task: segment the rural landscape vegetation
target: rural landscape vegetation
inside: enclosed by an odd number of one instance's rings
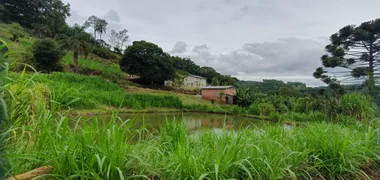
[[[380,142],[379,105],[378,66],[380,59],[380,20],[375,17],[369,21],[343,27],[333,34],[325,48],[326,53],[321,55],[321,66],[309,74],[324,82],[327,86],[307,87],[305,83],[269,79],[261,81],[242,81],[237,78],[223,74],[210,67],[201,67],[188,58],[173,56],[154,43],[143,40],[130,42],[128,29],[116,31],[107,27],[107,21],[97,16],[90,16],[84,24],[68,25],[66,20],[70,15],[70,5],[58,0],[0,0],[0,119],[1,129],[0,142],[0,178],[11,179],[216,179],[380,179]],[[262,121],[266,124],[230,128],[223,126],[220,132],[207,127],[193,132],[186,127],[186,122],[178,119],[168,119],[155,130],[148,129],[148,123],[135,128],[143,119],[122,119],[120,115],[137,113],[198,113],[249,118],[253,121]],[[189,75],[205,77],[208,86],[234,86],[236,90],[236,101],[233,105],[224,103],[220,92],[220,98],[211,100],[198,97],[202,88],[183,88],[183,78]],[[348,69],[347,76],[355,78],[355,83],[342,83],[328,71],[337,67]],[[165,86],[164,81],[173,80],[172,86]],[[100,115],[107,115],[107,120],[100,119]]]

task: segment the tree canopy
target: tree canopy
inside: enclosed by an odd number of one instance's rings
[[[143,41],[136,41],[126,49],[120,63],[122,70],[130,74],[140,76],[141,79],[151,83],[158,84],[162,84],[166,80],[172,79],[175,75],[175,70],[172,63],[170,59],[170,55],[164,52],[160,47],[155,44],[149,42]]]
[[[54,71],[58,71],[62,70],[61,66],[60,66],[59,62],[63,55],[63,54],[60,50],[56,42],[51,39],[43,39],[36,42],[33,47],[34,61],[35,59],[37,70],[49,73]]]
[[[377,70],[380,60],[380,19],[364,22],[360,26],[350,25],[344,27],[330,37],[330,43],[325,48],[327,53],[321,57],[323,67],[317,68],[313,75],[317,78],[328,84],[332,87],[339,89],[340,82],[349,83],[355,83],[355,80],[360,80],[364,82],[363,84],[367,87],[371,94],[374,94],[375,82],[375,75],[378,75]],[[340,79],[331,76],[327,68],[331,69],[331,68],[341,67],[346,70],[341,73]]]
[[[7,22],[14,22],[18,23],[27,28],[31,28],[36,30],[35,32],[39,34],[48,36],[53,37],[58,33],[64,31],[65,27],[67,26],[66,22],[66,18],[70,16],[70,5],[66,4],[59,0],[0,0],[1,7],[0,12],[3,18],[1,19]]]

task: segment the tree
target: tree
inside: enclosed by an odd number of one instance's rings
[[[91,50],[91,46],[92,48],[91,42],[95,42],[91,35],[87,33],[83,30],[86,28],[77,24],[76,24],[72,27],[70,27],[66,29],[66,33],[64,34],[60,34],[57,38],[63,48],[74,51],[73,52],[73,56],[75,67],[75,71],[79,71],[79,64],[78,62],[79,54],[85,55],[89,53]]]
[[[109,23],[105,20],[95,16],[90,16],[87,21],[83,25],[85,28],[92,27],[94,31],[94,37],[96,40],[96,34],[98,33],[100,36],[100,40],[103,33],[106,33],[106,28],[108,24]]]
[[[370,94],[375,95],[375,75],[377,75],[377,67],[380,60],[380,19],[370,21],[365,22],[358,26],[352,25],[346,26],[339,30],[339,32],[331,35],[330,40],[332,42],[325,47],[327,54],[323,55],[321,58],[322,63],[325,68],[333,68],[340,67],[346,69],[346,71],[342,72],[344,77],[349,77],[349,80],[365,79],[364,85],[368,87]],[[329,75],[327,70],[319,66],[313,74],[315,78],[317,78],[330,85],[338,91],[343,89],[339,86],[341,80],[334,78]],[[350,79],[351,76],[355,79]]]
[[[41,34],[45,36],[52,37],[53,37],[58,34],[63,32],[67,27],[66,19],[70,16],[70,5],[68,4],[64,4],[62,1],[58,0],[48,0],[46,1],[45,1],[47,8],[43,11],[41,16],[39,16],[39,21],[34,24],[33,25],[34,32],[37,34]]]
[[[254,101],[256,96],[257,90],[250,88],[240,88],[238,89],[237,90],[237,94],[236,94],[238,98],[237,100],[237,104],[242,107],[249,107]]]
[[[162,84],[166,80],[172,79],[175,75],[175,70],[170,59],[169,54],[165,53],[160,47],[152,43],[144,41],[136,41],[126,49],[120,63],[122,70],[130,74],[140,76],[141,79],[145,81],[150,82],[153,84],[157,83]]]
[[[58,71],[62,70],[62,68],[59,63],[60,59],[61,59],[63,54],[60,50],[56,42],[50,39],[45,39],[37,41],[34,45],[33,50],[33,56],[36,63],[36,66],[37,70],[42,71],[49,73],[54,71]]]
[[[127,34],[128,32],[125,28],[124,30],[117,32],[114,30],[111,31],[111,33],[109,41],[113,46],[114,48],[120,50],[118,51],[122,51],[123,50],[125,45],[129,40],[129,35]]]
[[[37,28],[44,29],[44,31],[49,31],[51,36],[55,35],[59,30],[63,30],[62,27],[66,25],[65,19],[70,15],[70,4],[65,4],[59,0],[0,0],[0,4],[2,5],[0,9],[0,13],[2,16],[2,20],[9,23],[14,22],[18,23],[25,27],[30,28]]]

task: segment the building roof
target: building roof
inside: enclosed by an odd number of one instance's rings
[[[187,76],[191,76],[197,78],[203,79],[207,79],[207,78],[195,75],[190,74]]]
[[[234,88],[234,86],[204,86],[206,87],[202,87],[202,89],[225,89]]]

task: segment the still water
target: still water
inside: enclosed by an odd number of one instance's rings
[[[168,121],[176,120],[177,121],[183,121],[189,131],[194,131],[206,129],[211,129],[216,130],[225,128],[226,129],[237,129],[246,128],[252,126],[261,126],[267,124],[271,122],[249,118],[240,116],[228,115],[217,114],[201,113],[151,113],[139,114],[125,113],[123,114],[119,114],[120,119],[124,121],[129,119],[133,121],[133,129],[139,129],[143,127],[150,131],[159,131],[161,125]],[[110,119],[112,115],[102,115],[97,118],[102,121],[106,121]]]

